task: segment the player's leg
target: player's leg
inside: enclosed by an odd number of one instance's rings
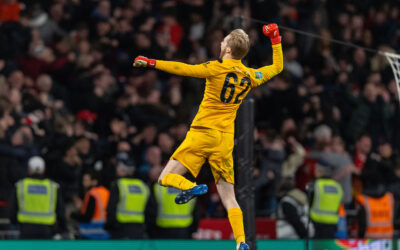
[[[239,205],[236,200],[234,189],[234,178],[233,159],[232,155],[234,144],[234,135],[229,133],[221,133],[222,139],[220,144],[209,158],[212,173],[216,181],[217,189],[222,202],[228,214],[228,218],[237,244],[237,249],[244,250],[248,250],[249,246],[245,242],[245,237],[243,221],[243,215]]]
[[[166,166],[160,175],[158,181],[160,185],[174,187],[183,191],[176,196],[175,201],[178,204],[183,204],[188,202],[195,197],[204,194],[208,191],[208,187],[204,184],[198,185],[194,182],[187,180],[183,175],[188,172],[188,169],[182,164],[178,161],[173,159],[170,159]]]
[[[191,188],[195,186],[197,184],[186,179],[186,178],[182,176],[188,172],[188,171],[186,167],[178,161],[174,159],[170,159],[160,175],[158,181],[159,184],[165,186],[169,186],[177,188],[181,190],[186,190]]]
[[[222,178],[219,178],[217,185],[217,189],[222,202],[228,214],[228,218],[232,228],[233,232],[237,245],[237,249],[244,250],[249,248],[247,244],[245,244],[245,237],[243,221],[243,215],[239,205],[236,200],[234,189],[234,185],[226,181]]]
[[[182,176],[189,171],[196,178],[206,159],[206,152],[207,148],[210,148],[210,144],[213,141],[209,134],[208,130],[201,130],[191,129],[186,136],[186,138],[174,153],[159,177],[158,181],[161,185],[174,187],[183,191],[179,194],[178,194],[175,200],[176,203],[181,204],[185,203],[197,196],[207,192],[208,188],[205,184],[201,185],[196,185],[196,183],[188,180]]]

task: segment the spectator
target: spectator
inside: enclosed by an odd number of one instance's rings
[[[65,33],[61,28],[60,30],[60,28],[56,22],[54,22],[44,10],[42,10],[39,4],[37,4],[33,6],[32,13],[31,26],[37,29],[39,33],[41,39],[47,44],[48,44],[56,38],[56,36],[60,37],[66,34]]]
[[[293,239],[306,238],[313,231],[308,227],[307,223],[309,223],[308,218],[309,208],[308,206],[309,202],[305,193],[294,186],[294,179],[289,177],[282,180],[281,191],[283,192],[283,196],[280,201],[278,209],[277,234],[277,239]]]
[[[306,157],[303,166],[301,166],[296,174],[296,181],[297,187],[301,189],[301,190],[305,190],[306,184],[311,181],[312,181],[315,175],[315,170],[316,160],[311,158]],[[332,132],[331,128],[324,124],[322,124],[315,128],[313,132],[313,139],[315,140],[313,145],[313,149],[317,151],[321,151],[325,146],[331,143],[332,137]]]
[[[155,146],[150,146],[147,150],[145,154],[145,159],[144,164],[141,165],[139,169],[138,173],[142,180],[145,180],[147,183],[149,180],[149,174],[152,169],[157,169],[162,170],[161,159],[162,161],[161,154],[161,150],[159,147]]]
[[[260,169],[256,169],[254,178],[254,182],[258,204],[256,206],[261,216],[262,215],[270,215],[276,212],[277,206],[277,197],[281,174],[281,167],[285,158],[284,145],[282,140],[274,131],[269,131],[265,134],[260,136],[261,148],[259,153],[260,155]]]
[[[353,112],[352,117],[348,125],[348,130],[347,130],[349,138],[354,140],[359,137],[362,133],[367,132],[370,136],[374,144],[378,142],[379,139],[388,139],[390,135],[389,122],[392,116],[392,111],[390,107],[379,94],[377,88],[374,83],[368,83],[364,86],[362,98],[360,98],[357,106]]]
[[[60,183],[65,201],[67,203],[69,203],[79,196],[80,178],[82,174],[82,161],[78,153],[76,146],[76,142],[71,141],[66,144],[64,149],[63,156],[59,161],[54,167],[53,174],[56,180]]]
[[[158,32],[160,32],[166,34],[169,39],[169,43],[173,47],[169,48],[174,52],[179,49],[179,47],[181,43],[183,33],[183,29],[176,19],[175,15],[172,14],[167,12],[164,16],[162,22],[162,23],[158,28]]]
[[[75,147],[79,157],[82,161],[82,166],[84,170],[94,169],[94,165],[96,160],[96,156],[94,150],[91,146],[92,141],[91,143],[90,139],[84,136],[79,136],[81,137],[76,138],[75,145]]]
[[[168,160],[170,155],[172,155],[173,151],[176,147],[175,141],[173,137],[170,134],[166,133],[160,133],[158,137],[158,144],[161,150],[162,156],[161,162],[159,163],[166,163]],[[187,131],[185,129],[185,135]]]
[[[355,167],[352,162],[348,154],[346,153],[342,139],[339,137],[333,137],[332,143],[327,145],[320,151],[313,151],[308,155],[310,158],[325,162],[333,167],[332,179],[340,183],[343,190],[343,199],[342,201],[344,204],[349,206],[352,201],[352,191],[351,172],[355,171]]]
[[[24,178],[27,174],[27,168],[26,164],[29,158],[33,155],[37,154],[36,146],[32,145],[33,141],[33,136],[32,132],[30,128],[26,126],[22,126],[16,130],[12,135],[10,139],[11,140],[10,144],[12,145],[4,144],[0,145],[0,154],[6,157],[14,162],[13,170],[15,174],[17,179]]]
[[[305,155],[306,155],[305,149],[303,147],[294,137],[290,137],[287,139],[287,143],[289,147],[289,153],[287,159],[283,162],[282,167],[282,178],[294,178],[297,170],[300,165],[303,164]]]
[[[12,21],[16,22],[19,21],[20,11],[24,9],[24,5],[15,0],[7,0],[0,3],[0,21],[3,22],[7,22]]]
[[[285,63],[284,68],[288,70],[293,77],[300,79],[303,77],[303,70],[300,64],[296,61],[298,53],[297,48],[298,47],[292,46],[294,47],[287,48],[285,51]]]
[[[370,137],[365,134],[360,136],[358,140],[356,141],[354,155],[353,153],[353,158],[354,164],[357,170],[356,171],[357,174],[361,173],[368,158],[371,151],[372,146],[372,142]]]

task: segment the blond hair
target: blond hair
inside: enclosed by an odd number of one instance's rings
[[[230,33],[230,37],[228,41],[227,40],[227,45],[231,48],[232,56],[235,59],[241,59],[245,57],[248,52],[250,46],[248,34],[247,36],[246,32],[242,29],[235,29]]]

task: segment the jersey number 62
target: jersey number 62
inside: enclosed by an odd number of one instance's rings
[[[234,83],[238,83],[238,78],[236,74],[234,73],[230,73],[226,75],[226,76],[222,90],[220,96],[221,101],[224,103],[230,103],[234,96],[235,90],[235,84],[229,83],[230,82],[230,78],[233,78],[234,82]],[[233,103],[235,104],[239,104],[242,100],[243,99],[239,99],[242,95],[246,93],[246,91],[250,88],[251,80],[247,77],[243,77],[240,82],[240,86],[246,85],[245,89],[244,89],[239,93],[237,94],[235,99]],[[226,93],[229,88],[229,95],[230,96],[226,97]]]

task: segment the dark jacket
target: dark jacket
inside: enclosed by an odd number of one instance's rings
[[[280,180],[281,174],[281,168],[283,163],[285,159],[285,154],[284,150],[276,150],[266,149],[261,152],[260,173],[258,177],[254,181],[254,185],[256,189],[263,189],[263,194],[277,195],[279,187]],[[272,179],[267,178],[267,171],[272,171],[275,177]]]
[[[88,204],[86,208],[85,213],[75,212],[71,214],[71,217],[80,222],[86,223],[90,223],[91,222],[95,212],[96,205],[96,201],[94,197],[92,196],[90,196],[88,202]]]
[[[382,136],[386,139],[389,139],[391,134],[390,127],[390,123],[392,115],[392,111],[390,106],[379,96],[374,103],[369,103],[364,97],[360,98],[356,107],[352,114],[351,118],[348,124],[347,131],[347,137],[353,141],[355,141],[362,133],[367,132],[371,135],[372,140],[375,142]]]
[[[54,177],[61,187],[63,192],[63,196],[66,202],[67,202],[71,201],[74,196],[78,196],[79,194],[79,187],[80,183],[79,183],[82,170],[81,166],[77,165],[70,165],[66,162],[65,161],[61,161],[54,166],[55,170],[55,175]]]
[[[301,220],[303,215],[305,214],[299,214],[299,210],[298,207],[308,205],[307,202],[307,198],[305,193],[298,189],[291,189],[285,196],[289,197],[289,199],[291,199],[297,203],[289,202],[288,202],[283,198],[280,202],[281,206],[283,215],[284,215],[284,219],[293,227],[296,232],[298,237],[301,238],[306,238],[307,234],[307,230],[305,225],[304,224]]]

